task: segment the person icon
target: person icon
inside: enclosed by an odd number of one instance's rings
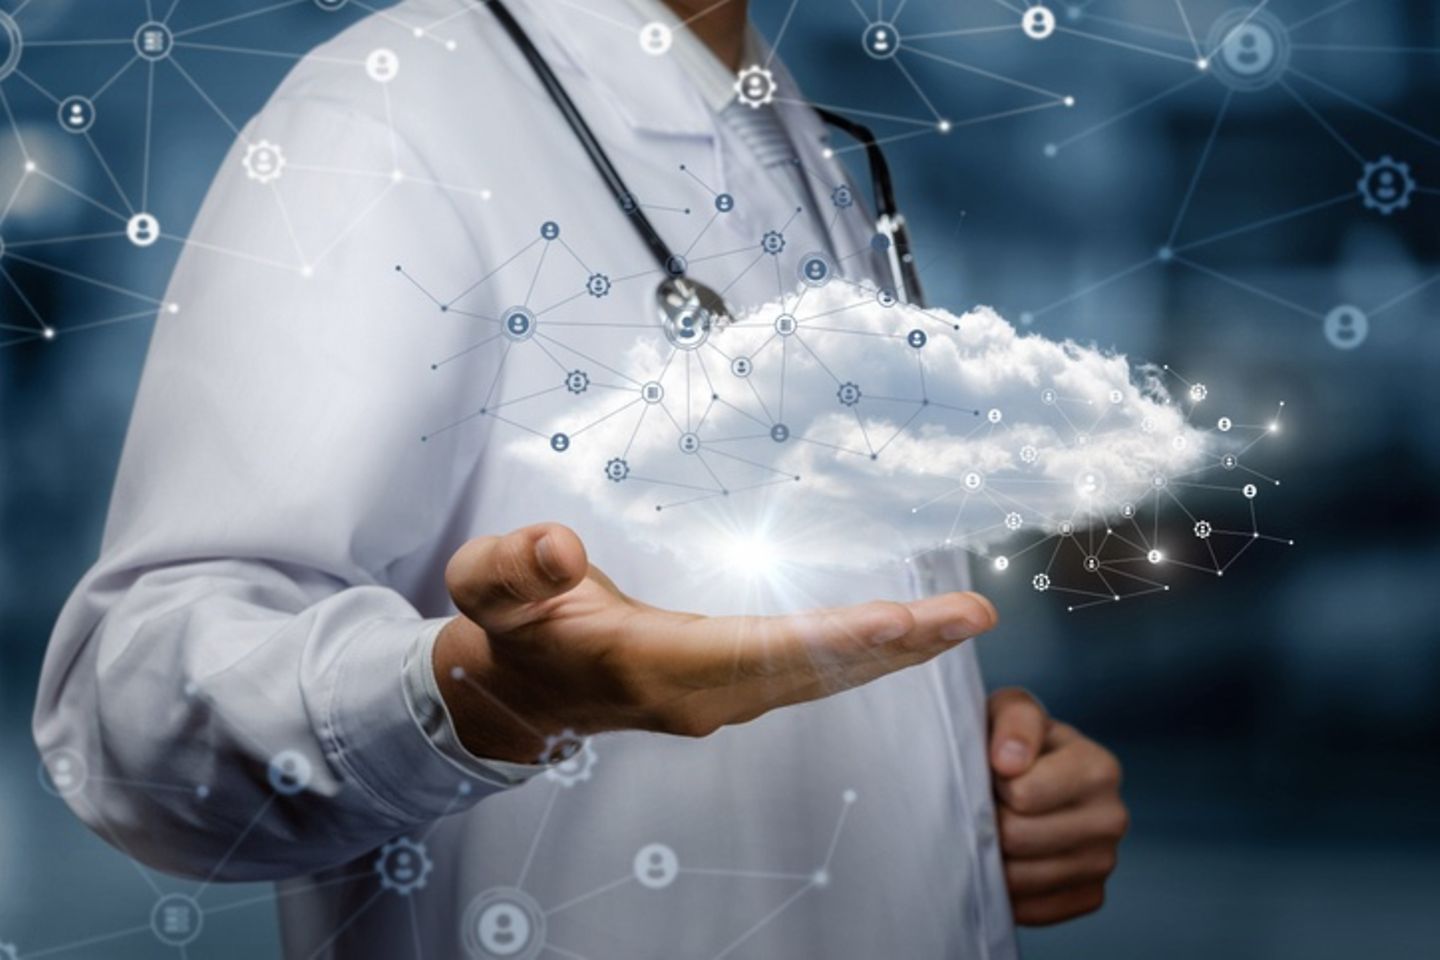
[[[923,330],[917,329],[912,329],[907,336],[907,342],[912,348],[917,349],[923,348],[928,341],[928,336]]]
[[[1232,89],[1250,91],[1261,89],[1278,80],[1288,66],[1290,47],[1284,25],[1265,11],[1248,10],[1237,8],[1220,17],[1212,27],[1209,44],[1218,54],[1214,59],[1216,77]]]
[[[743,378],[749,376],[753,371],[753,363],[749,357],[740,356],[735,358],[731,364],[732,373],[737,377]]]
[[[521,306],[512,308],[504,314],[503,324],[506,335],[515,341],[521,341],[529,339],[534,334],[536,326],[535,316],[526,308]]]
[[[899,37],[893,25],[883,21],[870,24],[865,30],[862,39],[862,44],[869,55],[877,59],[887,59],[895,55],[899,47]]]
[[[557,432],[550,437],[550,445],[553,451],[562,453],[569,449],[570,445],[570,439],[568,435],[562,432]]]
[[[656,21],[645,24],[639,31],[639,42],[642,50],[652,56],[660,56],[670,51],[673,41],[673,33],[670,27],[663,23]]]
[[[386,48],[377,48],[368,55],[366,61],[366,71],[368,76],[377,83],[387,83],[395,79],[399,70],[399,58],[395,52]]]
[[[782,423],[777,423],[771,426],[770,433],[771,439],[777,443],[782,443],[789,439],[790,433],[788,426]]]
[[[671,885],[678,876],[679,870],[678,858],[673,848],[661,843],[651,843],[641,848],[636,854],[632,865],[636,880],[647,889],[656,890],[663,889]]]
[[[156,243],[160,237],[160,226],[157,219],[150,213],[135,213],[127,222],[126,233],[128,238],[133,245],[142,248],[150,247]]]
[[[67,132],[78,135],[87,132],[95,122],[96,112],[93,104],[88,98],[81,96],[71,96],[62,101],[59,107],[58,114],[60,125]]]
[[[1235,30],[1225,45],[1225,57],[1230,67],[1238,73],[1252,76],[1265,71],[1273,60],[1275,52],[1275,43],[1270,34],[1259,24],[1247,23]]]
[[[1326,339],[1334,348],[1342,350],[1352,350],[1361,345],[1368,335],[1369,320],[1366,314],[1357,307],[1349,304],[1342,304],[1331,310],[1324,319],[1323,328]]]
[[[488,906],[480,915],[478,933],[479,944],[487,955],[497,957],[514,957],[529,945],[532,934],[532,926],[527,913],[515,904],[501,901]]]
[[[283,796],[294,796],[304,790],[310,782],[312,770],[309,760],[302,754],[295,750],[285,750],[275,755],[270,762],[267,773],[270,784],[277,793]]]
[[[513,888],[495,888],[481,894],[467,908],[463,929],[468,953],[477,960],[489,960],[493,958],[511,958],[515,960],[531,960],[545,948],[545,915],[533,898],[523,891]]]
[[[716,196],[715,201],[716,210],[722,213],[728,213],[734,209],[735,201],[733,195],[726,193],[721,193]]]
[[[1026,10],[1022,18],[1022,28],[1027,36],[1035,40],[1044,40],[1053,34],[1056,28],[1056,19],[1054,13],[1049,8],[1042,5],[1036,5]]]
[[[679,443],[679,447],[682,452],[688,454],[694,454],[698,452],[701,444],[698,435],[692,432],[687,432],[681,436]]]

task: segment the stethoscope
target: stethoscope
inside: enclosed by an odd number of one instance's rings
[[[647,217],[546,60],[501,0],[484,1],[524,57],[575,135],[618,204],[658,262],[664,275],[655,292],[655,304],[662,329],[670,343],[681,349],[694,349],[704,344],[712,331],[728,325],[734,318],[722,295],[687,274],[684,259],[674,254]],[[896,206],[889,167],[873,133],[867,127],[824,109],[815,108],[820,119],[855,139],[865,147],[876,206],[876,234],[887,259],[893,287],[887,292],[900,301],[923,307],[923,297],[903,216]]]

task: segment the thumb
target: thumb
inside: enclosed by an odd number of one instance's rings
[[[1019,688],[1008,688],[997,691],[991,695],[988,702],[990,723],[989,752],[992,769],[998,778],[1009,780],[1028,771],[1038,757],[1051,722],[1043,706],[1028,692]]]
[[[500,537],[484,537],[469,541],[454,554],[446,568],[446,585],[461,612],[488,632],[502,633],[524,625],[536,617],[535,605],[568,592],[582,580],[589,566],[584,546],[574,532],[559,524],[541,524],[523,528]]]

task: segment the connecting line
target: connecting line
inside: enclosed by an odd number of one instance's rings
[[[933,119],[938,122],[943,120],[943,117],[908,69],[904,65],[900,57],[891,57],[892,62],[912,88],[924,104],[931,112]]]
[[[1202,265],[1185,257],[1176,255],[1173,261],[1191,269],[1261,298],[1311,318],[1322,319],[1323,314],[1216,270]]]
[[[188,36],[290,7],[309,2],[309,0],[283,0],[278,3],[182,29],[173,31],[171,36],[176,40]],[[161,22],[168,22],[168,16]]]
[[[1299,70],[1291,66],[1289,72],[1354,106],[1411,134],[1433,146],[1440,146],[1440,139],[1417,128],[1330,85],[1308,73]]]
[[[1188,211],[1200,179],[1205,169],[1220,130],[1233,98],[1234,90],[1226,92],[1205,143],[1181,204],[1176,214],[1166,243],[1166,247],[1173,247],[1184,219]]]
[[[1328,122],[1323,117],[1305,98],[1281,77],[1278,81],[1279,86],[1307,113],[1340,145],[1344,148],[1355,161],[1363,165],[1367,159]]]
[[[536,237],[484,276],[467,287],[454,297],[445,302],[444,306],[450,306],[462,299],[481,286],[537,244],[544,242],[542,238]]]
[[[1066,99],[1064,95],[1051,90],[1006,77],[917,47],[910,50],[917,55],[942,63],[960,70],[978,75],[1062,102]]]
[[[1177,254],[1187,252],[1227,239],[1293,219],[1343,203],[1355,200],[1358,196],[1358,192],[1353,190],[1338,196],[1256,221],[1180,245],[1173,250]]]
[[[1205,75],[1196,75],[1188,78],[1147,98],[1132,106],[1076,134],[1052,144],[1056,152],[1132,116],[1148,107],[1206,79]]]
[[[1056,32],[1066,34],[1162,59],[1183,63],[1193,68],[1196,64],[1192,58],[1147,46],[1063,26],[1057,26]]]
[[[151,931],[151,927],[148,923],[141,926],[132,927],[110,933],[93,936],[80,940],[38,950],[25,951],[24,956],[25,960],[49,956],[82,948],[110,942],[141,933]]]

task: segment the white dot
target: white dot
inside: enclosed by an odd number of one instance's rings
[[[834,150],[831,148],[825,148],[822,152],[822,156],[827,159],[830,159],[834,157]]]
[[[488,189],[483,189],[480,194],[482,200],[489,201],[492,197],[492,191]]]
[[[851,789],[847,789],[842,794],[842,800],[847,804],[853,804],[857,799],[857,794],[855,790]]]
[[[943,119],[938,122],[937,128],[940,133],[949,133],[952,128],[952,123],[947,119]]]
[[[393,182],[398,183],[404,180],[405,176],[402,170],[397,169],[392,171],[391,178]]]
[[[424,34],[424,29],[416,27],[413,31],[413,36],[416,38],[423,38]]]
[[[177,315],[180,311],[180,304],[171,302],[173,303],[166,304],[165,308],[166,312],[172,315]]]
[[[1195,62],[1198,69],[1203,71],[1208,69],[1209,65],[1209,59],[1202,57]]]
[[[56,331],[52,328],[46,326],[43,330],[42,335],[45,340],[53,340],[56,335]]]
[[[1067,107],[1073,107],[1076,101],[1074,96],[1066,96],[1063,101],[1064,105]]]
[[[38,168],[36,164],[33,160],[25,162],[25,168],[26,172],[31,173],[35,172]]]
[[[308,265],[304,265],[300,270],[302,277],[309,278],[314,275],[314,270],[312,266]]]
[[[453,40],[449,40],[445,42],[445,48],[449,51],[455,51],[458,46],[457,42]]]

